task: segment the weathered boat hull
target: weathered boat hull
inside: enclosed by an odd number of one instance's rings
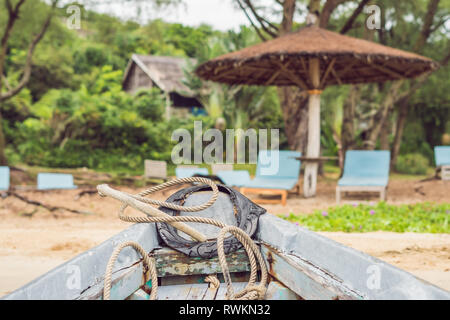
[[[260,245],[271,279],[266,297],[270,299],[450,299],[450,293],[389,264],[271,215],[266,214],[260,217],[258,230],[256,239]],[[8,295],[2,299],[37,299],[47,300],[102,299],[104,273],[112,251],[120,243],[131,240],[140,243],[147,252],[152,252],[156,259],[161,283],[158,295],[160,299],[224,299],[225,291],[223,284],[218,290],[211,290],[203,280],[206,275],[220,273],[220,266],[216,260],[184,257],[180,254],[162,247],[153,224],[136,224],[94,248],[81,254]],[[142,260],[132,248],[126,248],[119,256],[114,269],[111,299],[148,299],[148,294],[141,289],[143,283]],[[249,269],[245,254],[242,250],[234,253],[228,258],[236,289],[244,285]]]

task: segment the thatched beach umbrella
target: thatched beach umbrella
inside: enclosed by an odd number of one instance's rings
[[[436,69],[438,65],[432,60],[419,55],[388,47],[372,42],[343,35],[311,25],[303,28],[296,32],[234,52],[220,56],[201,65],[196,69],[196,74],[203,79],[234,85],[245,84],[249,85],[280,86],[298,86],[309,93],[309,110],[307,158],[318,158],[320,153],[320,94],[325,87],[332,85],[367,83],[412,78]],[[315,196],[318,166],[318,162],[306,162],[304,180],[304,197]]]

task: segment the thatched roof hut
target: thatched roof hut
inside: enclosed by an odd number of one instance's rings
[[[131,93],[134,93],[141,89],[145,89],[157,87],[166,94],[168,108],[176,108],[175,112],[184,114],[191,111],[192,108],[203,108],[200,102],[194,98],[193,92],[182,82],[185,77],[184,70],[187,66],[188,61],[184,58],[161,56],[143,55],[133,54],[125,71],[122,85],[124,90]],[[195,65],[195,60],[191,60],[192,65]]]
[[[326,75],[321,84],[322,88],[330,85],[345,84],[370,83],[414,77],[437,68],[437,63],[430,59],[416,54],[385,46],[372,42],[339,34],[314,26],[309,26],[279,38],[237,51],[220,56],[205,63],[196,70],[197,75],[205,79],[230,84],[268,85],[283,86],[292,85],[292,78],[301,79],[301,83],[296,83],[305,89],[310,89],[314,87],[309,81],[308,58],[316,58],[320,60],[321,75]]]

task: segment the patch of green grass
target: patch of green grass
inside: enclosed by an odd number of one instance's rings
[[[432,177],[435,173],[435,169],[433,168],[428,168],[427,170],[427,174],[423,175],[419,175],[405,174],[397,173],[395,172],[390,174],[390,179],[401,180],[413,180],[417,181],[428,178]]]
[[[340,172],[340,167],[334,164],[329,162],[325,162],[324,165],[324,172],[327,173],[339,174]]]
[[[423,203],[407,205],[390,205],[383,202],[373,206],[364,204],[354,205],[347,205],[331,207],[327,210],[316,210],[312,215],[296,215],[291,214],[283,218],[289,221],[294,222],[311,230],[316,231],[368,232],[379,231],[399,232],[434,233],[450,233],[450,228],[449,224],[450,216],[450,203],[439,204],[431,203]]]

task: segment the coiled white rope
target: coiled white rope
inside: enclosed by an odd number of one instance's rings
[[[135,195],[115,190],[106,185],[100,185],[96,188],[101,196],[109,196],[123,203],[119,211],[119,218],[124,221],[136,223],[154,223],[159,222],[168,223],[179,230],[189,235],[194,239],[201,242],[207,242],[208,238],[183,222],[193,222],[209,224],[222,228],[217,239],[218,257],[227,287],[227,299],[233,300],[237,299],[246,300],[263,299],[266,291],[267,278],[267,271],[265,263],[259,249],[247,233],[235,226],[229,226],[214,219],[192,216],[170,216],[149,204],[161,206],[175,210],[187,212],[195,212],[203,210],[209,207],[217,200],[219,191],[216,184],[209,179],[198,177],[176,179],[151,188]],[[174,185],[183,184],[192,182],[198,182],[209,185],[212,189],[213,194],[210,200],[204,204],[192,207],[185,207],[170,203],[144,198],[145,196]],[[243,245],[249,258],[251,269],[249,282],[243,290],[235,295],[232,285],[231,277],[226,260],[223,245],[225,237],[229,233],[233,234]],[[144,264],[149,270],[152,280],[152,291],[149,299],[156,300],[158,284],[155,261],[149,257],[141,246],[134,242],[125,242],[115,249],[108,263],[105,275],[104,288],[104,300],[110,299],[112,271],[116,259],[123,248],[131,246],[143,256]],[[128,205],[146,214],[148,217],[131,217],[123,214]],[[261,271],[261,280],[259,284],[255,284],[257,276],[257,261]],[[206,280],[217,285],[217,281],[208,276]]]

